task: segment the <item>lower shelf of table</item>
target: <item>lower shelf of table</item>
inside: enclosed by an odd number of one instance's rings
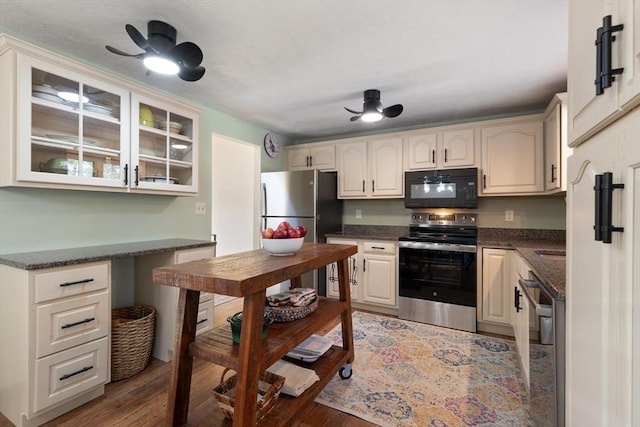
[[[286,425],[288,421],[297,414],[315,398],[335,375],[344,364],[353,360],[353,351],[344,350],[342,347],[332,346],[326,353],[315,362],[306,366],[310,369],[313,369],[320,378],[317,382],[298,397],[292,397],[281,393],[274,408],[260,423],[260,425],[277,426]]]
[[[310,335],[330,326],[341,314],[350,309],[350,303],[326,298],[320,298],[318,309],[305,318],[285,323],[275,323],[269,326],[267,338],[262,340],[260,364],[263,371],[285,355]],[[192,356],[233,369],[237,371],[240,345],[233,343],[229,325],[221,325],[206,333],[197,336],[195,342],[190,345],[190,352]]]

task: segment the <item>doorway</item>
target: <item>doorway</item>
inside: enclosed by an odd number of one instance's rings
[[[216,256],[220,256],[259,248],[260,182],[260,146],[214,133],[212,137],[212,194],[211,225],[212,235],[216,241]],[[214,305],[217,305],[234,298],[220,295],[215,295]]]

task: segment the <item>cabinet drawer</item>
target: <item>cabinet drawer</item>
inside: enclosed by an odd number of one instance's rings
[[[108,363],[108,337],[97,340],[36,360],[35,367],[34,407],[32,412],[38,412],[48,407],[80,394],[107,381]]]
[[[79,345],[108,335],[110,319],[110,307],[108,291],[100,293],[80,296],[51,303],[38,305],[36,309],[36,357],[41,357]]]
[[[71,296],[103,289],[108,289],[110,284],[110,263],[107,261],[102,263],[83,264],[79,266],[74,266],[59,268],[45,270],[34,275],[35,295],[35,303],[59,298]]]
[[[367,253],[376,253],[395,254],[396,250],[396,244],[393,242],[366,242],[366,240],[363,244],[363,251]]]
[[[200,334],[209,330],[213,328],[213,320],[214,322],[213,313],[214,308],[213,301],[208,301],[206,302],[200,302],[197,317],[196,330],[196,334]]]
[[[199,302],[201,303],[213,299],[213,293],[207,292],[202,292],[200,293]]]

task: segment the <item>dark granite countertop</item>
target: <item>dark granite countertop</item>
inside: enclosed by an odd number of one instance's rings
[[[34,270],[99,261],[103,260],[130,257],[179,250],[210,246],[215,246],[215,242],[200,240],[175,238],[158,240],[135,242],[54,250],[8,254],[0,254],[0,263],[25,270]]]
[[[393,241],[397,241],[399,237],[409,234],[409,226],[385,226],[363,225],[357,225],[345,224],[341,233],[330,233],[325,235],[325,237],[356,239],[392,240]]]
[[[494,229],[479,229],[478,246],[511,249],[516,250],[525,260],[546,291],[554,298],[560,300],[566,300],[566,260],[561,257],[547,256],[542,256],[536,252],[545,251],[551,254],[564,254],[566,249],[566,243],[564,239],[564,230],[522,230]]]

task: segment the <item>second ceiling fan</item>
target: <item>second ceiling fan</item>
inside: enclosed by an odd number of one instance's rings
[[[366,122],[375,122],[379,121],[384,117],[392,118],[400,115],[403,111],[403,105],[397,104],[383,109],[380,99],[380,91],[375,89],[369,89],[364,92],[363,112],[358,112],[345,107],[344,108],[351,113],[356,114],[349,120],[354,121],[361,119]]]

